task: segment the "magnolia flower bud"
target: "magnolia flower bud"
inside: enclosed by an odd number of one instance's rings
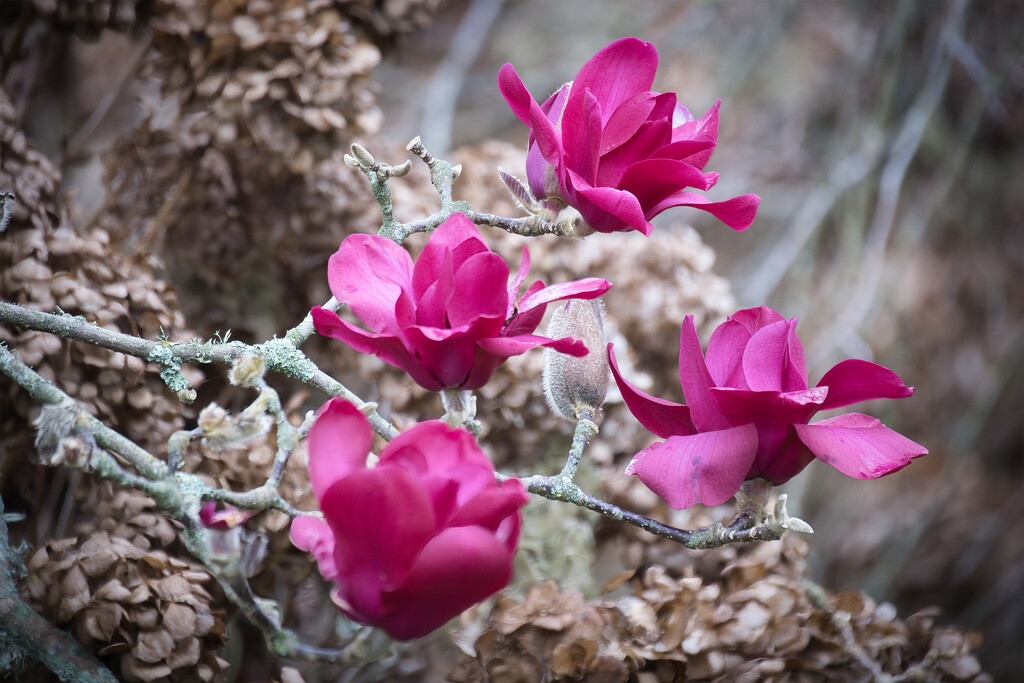
[[[556,308],[547,329],[547,335],[568,336],[581,340],[590,352],[584,357],[574,357],[549,349],[545,350],[543,385],[546,397],[552,410],[562,417],[575,421],[581,419],[584,413],[590,413],[591,418],[598,412],[605,399],[609,378],[609,369],[607,357],[603,351],[606,345],[603,327],[604,305],[601,299],[586,300],[572,299]]]

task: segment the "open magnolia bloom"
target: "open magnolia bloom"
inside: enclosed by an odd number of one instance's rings
[[[374,436],[368,421],[352,403],[335,397],[321,409],[308,437],[310,481],[325,519],[305,516],[295,518],[290,529],[294,545],[314,554],[323,577],[338,585],[332,596],[338,607],[353,620],[382,628],[394,638],[404,640],[424,636],[464,610],[503,588],[509,582],[521,524],[520,509],[528,499],[519,479],[497,482],[492,464],[469,433],[435,421],[421,423],[395,438],[384,448],[375,467],[366,467]]]
[[[900,469],[928,451],[869,416],[853,412],[809,424],[815,413],[873,399],[910,397],[913,392],[895,373],[879,365],[861,360],[845,360],[830,369],[814,387],[808,388],[803,348],[795,332],[796,318],[789,320],[767,306],[739,311],[714,331],[704,355],[691,316],[685,316],[680,337],[679,370],[686,406],[651,397],[630,384],[619,373],[612,348],[608,347],[612,373],[629,409],[648,430],[667,441],[654,444],[635,455],[625,473],[635,475],[673,507],[680,510],[697,504],[718,505],[733,497],[746,479],[762,478],[778,485],[797,475],[815,457],[847,475],[859,479],[877,478]]]
[[[509,282],[509,267],[501,256],[490,251],[474,224],[464,214],[454,214],[434,231],[415,264],[404,248],[387,239],[374,235],[350,235],[329,260],[328,277],[332,294],[370,328],[369,332],[340,319],[337,314],[317,306],[311,310],[318,334],[337,338],[359,352],[369,353],[407,372],[418,384],[429,390],[476,389],[484,385],[507,358],[541,345],[575,356],[587,355],[586,345],[569,337],[555,340],[532,334],[541,322],[547,303],[568,298],[590,299],[600,296],[612,286],[606,279],[590,278],[548,286],[540,281],[534,282],[520,299],[517,295],[531,264],[525,245],[518,274]]]
[[[599,232],[636,230],[649,235],[652,217],[673,206],[690,206],[707,211],[737,231],[747,229],[755,218],[760,197],[750,194],[715,203],[688,188],[706,191],[718,181],[718,174],[703,172],[718,140],[718,102],[698,120],[676,100],[676,94],[651,91],[658,63],[658,53],[652,45],[633,38],[621,38],[602,49],[584,65],[576,77],[539,105],[528,91],[510,62],[500,69],[499,88],[515,115],[531,129],[526,167],[530,187],[536,198],[560,200],[577,209],[590,227]]]

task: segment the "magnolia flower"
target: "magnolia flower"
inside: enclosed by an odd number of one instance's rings
[[[651,92],[659,57],[653,45],[631,38],[622,38],[602,49],[584,65],[574,81],[565,84],[542,104],[537,104],[509,62],[500,69],[499,89],[518,118],[531,129],[526,169],[531,190],[538,199],[558,199],[576,208],[592,229],[601,232],[636,230],[649,235],[652,217],[673,206],[690,206],[710,212],[736,231],[748,228],[755,218],[759,197],[751,194],[715,203],[685,188],[708,190],[717,182],[718,174],[703,172],[717,142],[719,102],[698,119],[676,101],[676,94]]]
[[[297,547],[314,553],[323,577],[337,585],[331,596],[341,611],[354,620],[382,628],[392,637],[404,640],[423,636],[474,604],[501,589],[509,582],[521,524],[520,509],[528,500],[520,480],[497,482],[492,464],[467,431],[452,429],[438,421],[420,423],[386,445],[375,467],[366,467],[374,435],[367,420],[353,404],[335,397],[322,408],[308,436],[310,481],[325,518],[298,516],[291,524],[291,539]]]
[[[851,413],[808,424],[814,413],[877,398],[906,398],[914,393],[895,373],[879,365],[861,360],[844,360],[827,372],[815,387],[808,388],[803,348],[795,332],[796,319],[787,320],[769,307],[741,310],[716,329],[708,343],[706,356],[702,353],[692,316],[686,316],[681,329],[679,366],[686,406],[648,396],[628,383],[619,373],[612,348],[608,347],[612,372],[629,409],[648,430],[667,441],[656,443],[635,455],[625,473],[635,475],[673,507],[680,510],[698,503],[715,506],[733,497],[745,479],[765,478],[778,486],[797,474],[815,457],[847,475],[859,479],[877,478],[900,469],[928,451],[867,415]]]
[[[385,238],[371,235],[350,235],[329,260],[328,277],[332,293],[372,330],[366,331],[317,306],[311,310],[317,333],[339,339],[357,351],[371,354],[407,372],[419,384],[429,390],[480,388],[507,358],[541,345],[575,356],[587,355],[585,344],[569,337],[554,340],[532,334],[540,323],[548,302],[569,298],[595,299],[609,289],[612,283],[595,277],[546,287],[542,281],[533,282],[520,300],[517,295],[531,265],[525,245],[519,272],[509,284],[509,267],[501,256],[490,251],[468,217],[456,213],[435,230],[415,264],[404,248]]]

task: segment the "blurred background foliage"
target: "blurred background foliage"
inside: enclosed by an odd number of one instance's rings
[[[383,160],[400,162],[408,139],[420,134],[432,153],[466,165],[455,192],[483,211],[514,214],[492,169],[521,166],[526,134],[496,90],[497,69],[510,60],[536,97],[553,91],[597,49],[625,34],[653,42],[662,57],[655,89],[674,92],[697,115],[722,98],[721,135],[709,169],[723,172],[713,200],[753,191],[763,197],[757,222],[745,234],[733,233],[700,213],[674,209],[658,219],[653,237],[598,235],[580,244],[530,240],[537,278],[604,276],[617,283],[608,300],[613,334],[652,393],[679,401],[674,358],[682,314],[696,314],[703,338],[735,308],[766,304],[800,321],[812,382],[843,357],[868,358],[894,369],[918,391],[912,399],[862,408],[930,449],[931,455],[883,481],[852,481],[817,463],[786,487],[799,515],[816,527],[807,559],[812,578],[831,589],[863,590],[904,614],[938,604],[945,620],[985,634],[978,658],[1001,681],[1024,677],[1019,645],[1024,635],[1024,296],[1018,284],[1024,261],[1024,4],[1008,0],[727,1],[523,0],[20,0],[2,2],[1,182],[20,195],[10,230],[0,242],[0,296],[20,303],[86,313],[129,333],[209,336],[229,328],[237,339],[260,340],[280,332],[328,296],[323,267],[344,234],[374,231],[379,214],[361,178],[340,161],[349,143],[357,139]],[[1,329],[1,335],[116,425],[153,447],[192,415],[124,359]],[[111,518],[145,503],[102,505],[73,477],[27,466],[32,407],[15,388],[1,385],[2,493],[8,508],[35,512],[33,530],[19,532],[36,544],[89,528],[67,522],[72,508]],[[505,368],[482,394],[488,446],[500,464],[521,473],[554,468],[567,443],[566,430],[546,414],[536,374],[540,359],[523,358]],[[309,353],[367,398],[380,401],[402,425],[439,414],[439,402],[374,361],[313,341]],[[596,551],[596,574],[578,580],[584,590],[640,563],[707,562],[600,523],[590,541],[591,521],[580,523],[581,559]],[[621,465],[649,440],[613,402],[590,476],[619,502],[658,516],[669,512],[634,486],[619,483]],[[279,565],[260,574],[265,592],[286,601],[283,577],[302,586],[291,616],[313,615],[324,595],[299,558],[289,554],[282,519],[258,522]],[[271,451],[268,443],[245,453],[193,465],[222,484],[243,485]],[[410,221],[435,210],[422,167],[396,188],[396,215]],[[539,558],[520,574],[578,573],[581,560],[559,565],[535,538],[523,545]],[[222,376],[210,376],[200,385],[201,400],[233,401]],[[565,510],[530,506],[538,528],[553,529],[566,523]],[[521,241],[489,231],[486,237],[515,262]],[[285,483],[309,503],[299,469]],[[323,631],[323,618],[308,617],[307,636]],[[319,402],[297,393],[295,409]]]

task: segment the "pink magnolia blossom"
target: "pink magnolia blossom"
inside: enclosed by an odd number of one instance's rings
[[[338,607],[351,619],[382,628],[394,638],[405,640],[423,636],[477,602],[502,589],[510,579],[521,523],[520,509],[528,500],[520,480],[496,481],[493,466],[468,432],[452,429],[438,421],[422,422],[391,441],[383,450],[375,467],[366,467],[374,436],[366,418],[350,403],[336,397],[323,406],[309,434],[309,478],[325,519],[302,516],[291,522],[292,543],[316,556],[322,576],[337,585],[331,596]]]
[[[361,353],[370,353],[407,372],[419,384],[429,390],[480,388],[507,358],[541,345],[575,356],[587,355],[585,344],[569,337],[555,340],[532,334],[540,323],[548,302],[569,298],[591,299],[602,295],[612,284],[603,279],[591,278],[549,286],[534,281],[520,300],[517,295],[531,265],[525,245],[519,271],[510,284],[508,265],[501,256],[490,251],[469,218],[456,213],[435,230],[415,264],[404,248],[381,236],[350,235],[329,260],[328,275],[331,292],[371,329],[370,333],[339,318],[337,314],[317,306],[311,310],[317,333],[339,339]]]
[[[815,387],[808,388],[803,348],[795,330],[797,319],[788,320],[767,306],[739,311],[716,329],[708,343],[706,356],[702,353],[692,316],[686,316],[681,329],[679,364],[680,377],[687,406],[648,396],[621,377],[610,344],[609,351],[612,372],[629,409],[648,430],[667,441],[656,443],[636,454],[625,472],[635,475],[673,507],[680,509],[697,504],[718,505],[733,497],[745,479],[763,478],[780,485],[800,472],[815,457],[847,475],[859,479],[875,478],[897,471],[928,450],[864,414],[850,413],[808,424],[814,413],[877,398],[906,398],[914,393],[894,372],[873,363],[854,359],[842,361],[827,372]]]
[[[575,80],[565,84],[542,104],[537,104],[509,62],[500,69],[499,88],[516,116],[531,129],[526,169],[530,186],[537,199],[560,199],[577,209],[590,227],[599,232],[636,230],[649,235],[652,217],[673,206],[690,206],[710,212],[736,231],[748,228],[755,218],[759,197],[750,194],[714,203],[687,188],[710,190],[720,174],[703,172],[717,142],[719,101],[698,120],[676,100],[676,94],[651,91],[659,58],[654,46],[633,38],[622,38],[603,48],[583,66]]]

